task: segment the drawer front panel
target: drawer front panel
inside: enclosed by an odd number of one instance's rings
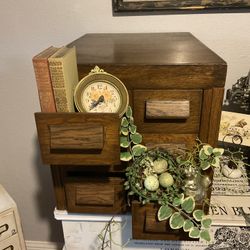
[[[181,119],[185,120],[189,118],[190,116],[190,101],[185,99],[181,100],[152,100],[148,99],[150,100],[146,100],[145,118],[151,120],[149,119],[153,120],[162,119],[162,120]]]
[[[69,212],[74,212],[97,213],[115,213],[124,212],[126,209],[126,204],[124,186],[123,188],[124,179],[119,177],[105,177],[101,178],[97,177],[96,178],[90,177],[91,178],[71,179],[67,180],[65,185],[66,189],[66,197],[67,207]]]
[[[0,241],[1,241],[17,233],[17,229],[15,219],[13,212],[8,212],[10,213],[7,213],[3,216],[1,216],[0,221]]]
[[[0,250],[22,250],[22,249],[19,242],[18,234],[16,234],[11,237],[0,242]]]
[[[178,230],[172,230],[169,225],[167,221],[158,222],[157,217],[158,205],[153,204],[149,204],[142,206],[138,201],[132,201],[132,225],[133,239],[137,239],[158,240],[195,240],[189,238],[187,233],[185,233],[182,229]]]
[[[194,147],[198,134],[164,134],[142,133],[143,137],[143,144],[149,149],[160,148],[164,150],[164,149],[169,151],[177,149],[185,149],[183,148],[191,149]]]
[[[42,159],[45,164],[58,165],[97,165],[104,164],[108,165],[120,163],[119,131],[120,127],[120,120],[117,114],[96,114],[74,113],[36,113],[35,115],[39,141],[41,150]]]
[[[201,114],[202,90],[135,90],[133,94],[134,98],[134,113],[135,123],[138,127],[138,131],[142,133],[160,133],[185,134],[189,133],[194,134],[194,133],[198,134]]]
[[[113,206],[114,204],[114,187],[107,184],[103,184],[101,190],[99,188],[97,191],[97,187],[96,184],[84,183],[79,186],[77,184],[75,191],[75,199],[76,205],[82,206],[80,205],[107,206]]]

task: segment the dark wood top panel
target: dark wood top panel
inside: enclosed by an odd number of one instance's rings
[[[98,34],[87,34],[72,42],[67,46],[76,46],[78,59],[78,64],[97,64],[136,65],[219,65],[226,65],[225,61],[208,48],[190,33],[184,32],[176,33],[128,33]]]
[[[138,89],[187,89],[208,88],[216,86],[221,86],[221,87],[225,85],[226,72],[227,68],[226,65],[163,65],[159,66],[149,65],[118,65],[98,64],[99,67],[103,69],[107,72],[114,75],[120,79],[126,86],[129,90]],[[78,66],[79,79],[85,77],[93,68],[97,64],[87,65],[82,64]]]

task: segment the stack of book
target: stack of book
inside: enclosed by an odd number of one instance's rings
[[[66,47],[57,48],[52,46],[39,53],[38,55],[34,56],[32,60],[36,79],[39,98],[41,110],[43,112],[75,112],[73,96],[74,89],[79,80],[78,75],[76,55],[76,51],[75,47],[70,48]]]

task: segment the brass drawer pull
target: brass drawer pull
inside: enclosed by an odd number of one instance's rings
[[[12,245],[9,246],[1,250],[14,250],[14,246]]]
[[[6,232],[9,228],[8,224],[3,224],[5,225],[1,225],[0,228],[0,237],[2,233]]]
[[[190,101],[188,100],[154,100],[150,99],[146,101],[146,119],[187,119],[190,115]]]
[[[77,124],[69,125],[71,124],[57,125],[50,125],[50,131],[51,139],[50,137],[51,149],[52,151],[61,150],[73,150],[71,151],[78,150],[102,150],[104,142],[104,130],[102,124],[89,123],[84,124]]]

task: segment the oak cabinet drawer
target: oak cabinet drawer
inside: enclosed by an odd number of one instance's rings
[[[120,164],[119,139],[119,135],[120,121],[118,115],[114,114],[95,114],[73,113],[36,113],[35,115],[39,141],[41,151],[42,159],[45,164],[60,165],[64,164],[77,165]]]
[[[0,241],[1,241],[17,233],[17,229],[15,220],[14,213],[12,212],[11,212],[1,215],[0,222]]]
[[[168,221],[163,221],[159,222],[157,219],[157,212],[159,207],[158,205],[149,203],[149,204],[142,206],[138,201],[132,201],[132,227],[133,239],[139,239],[162,240],[195,240],[189,238],[187,233],[185,233],[182,229],[178,230],[172,230],[169,226]]]
[[[191,149],[194,147],[198,134],[174,134],[148,133],[144,133],[143,136],[143,142],[145,146],[149,149],[159,148],[171,152],[175,152],[181,149],[188,148],[186,149]]]
[[[22,250],[22,249],[19,242],[18,234],[16,234],[11,237],[4,240],[0,242],[0,250]]]
[[[134,90],[133,96],[135,124],[138,126],[138,131],[143,133],[180,134],[193,134],[199,132],[199,128],[201,112],[202,94],[203,90]]]
[[[124,179],[121,177],[112,177],[105,176],[101,177],[90,177],[75,179],[71,179],[67,180],[65,185],[66,189],[66,193],[67,207],[69,212],[75,212],[98,213],[120,213],[126,211],[126,204],[124,186],[123,188]]]

